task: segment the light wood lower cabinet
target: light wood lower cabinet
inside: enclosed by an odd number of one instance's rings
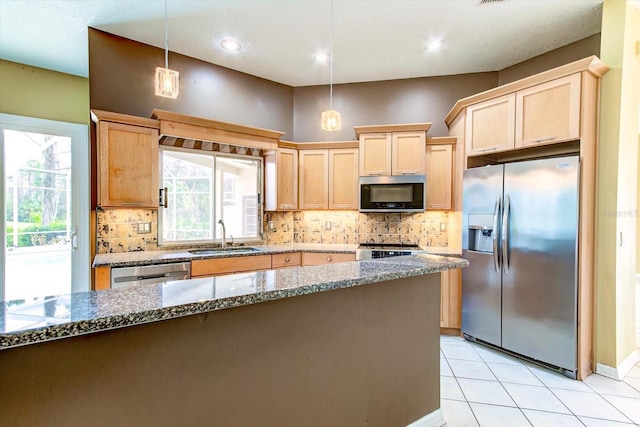
[[[462,282],[461,279],[461,268],[447,271],[441,273],[441,304],[440,327],[447,329],[458,329],[458,334],[461,327]]]
[[[302,266],[322,265],[338,263],[342,262],[355,261],[355,254],[343,253],[322,253],[302,252]]]
[[[272,259],[271,268],[274,269],[284,268],[297,266],[301,266],[301,252],[297,252],[293,253],[277,254],[272,255]]]
[[[243,272],[263,270],[271,269],[271,255],[259,255],[255,256],[250,256],[212,259],[196,260],[191,260],[191,277],[200,277],[213,276]]]

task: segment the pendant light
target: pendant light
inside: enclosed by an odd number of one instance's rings
[[[179,72],[168,68],[168,33],[167,10],[167,4],[168,0],[165,0],[165,14],[164,18],[165,26],[165,68],[157,67],[155,77],[155,95],[175,99],[179,96]]]
[[[341,116],[339,112],[333,109],[332,105],[333,91],[333,0],[331,0],[330,34],[330,53],[329,57],[330,63],[330,109],[322,112],[321,121],[322,129],[329,131],[339,130],[341,127]]]

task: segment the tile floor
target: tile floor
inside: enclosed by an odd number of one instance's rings
[[[572,380],[557,373],[517,359],[483,346],[466,341],[459,337],[441,336],[441,404],[448,427],[478,426],[483,427],[518,426],[551,427],[593,427],[640,426],[640,362],[633,368],[621,383],[596,374],[589,377],[583,382]]]

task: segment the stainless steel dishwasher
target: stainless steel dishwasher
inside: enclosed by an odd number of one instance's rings
[[[175,263],[128,267],[117,267],[111,269],[111,288],[120,288],[124,287],[157,283],[174,280],[190,279],[190,262],[184,262],[182,263]]]

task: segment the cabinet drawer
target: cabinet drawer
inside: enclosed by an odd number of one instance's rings
[[[296,266],[301,266],[301,252],[294,252],[296,253],[276,254],[272,255],[272,269],[287,267]]]
[[[218,275],[257,270],[269,270],[271,267],[271,255],[260,255],[256,256],[251,256],[211,259],[199,260],[191,260],[191,273],[192,277]]]
[[[352,261],[355,261],[355,254],[341,253],[302,253],[302,266],[319,265]]]

